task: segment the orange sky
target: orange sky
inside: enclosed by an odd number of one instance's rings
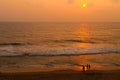
[[[0,21],[50,21],[55,22],[53,21],[62,22],[69,22],[74,21],[72,22],[89,21],[103,21],[101,22],[108,21],[115,21],[120,22],[120,0],[0,0]],[[86,6],[84,9],[82,6],[84,2],[85,1]]]

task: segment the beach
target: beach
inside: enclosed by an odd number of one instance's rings
[[[28,72],[24,73],[8,73],[0,74],[0,80],[120,80],[120,70],[114,70],[104,71],[106,70],[102,71],[93,71],[95,70],[83,72],[70,70],[61,70],[63,71],[59,71],[45,72],[34,72],[26,73]]]
[[[44,72],[49,71],[62,70],[66,70],[68,69],[73,70],[82,71],[82,66],[80,65],[85,65],[90,64],[90,70],[120,70],[120,54],[118,53],[110,53],[108,54],[93,54],[87,55],[71,56],[30,56],[8,57],[1,57],[0,60],[1,68],[0,66],[0,70],[2,73],[6,73],[23,72]],[[19,62],[22,58],[23,62]],[[17,62],[17,66],[16,64]]]
[[[77,64],[75,65],[76,64],[69,66],[71,65],[64,65],[56,67],[56,64],[55,66],[51,66],[49,65],[46,67],[40,67],[42,66],[38,67],[39,66],[35,67],[23,67],[25,68],[21,67],[1,67],[0,70],[1,71],[0,76],[0,80],[120,80],[120,69],[119,65],[113,65],[112,63],[110,67],[110,61],[108,64],[109,59],[111,59],[113,57],[120,57],[119,54],[111,53],[113,54],[104,54],[88,55],[74,56],[70,56],[72,60],[78,63],[80,62],[81,64],[86,65],[87,63],[91,64],[91,66],[90,70],[87,70],[87,68],[84,72],[82,69],[82,66],[81,66]],[[56,58],[60,57],[62,59],[66,58],[64,57],[66,56],[59,56]],[[101,61],[103,62],[104,59],[104,64],[99,62]],[[105,59],[106,57],[108,61],[105,61]],[[91,61],[94,60],[96,61]]]

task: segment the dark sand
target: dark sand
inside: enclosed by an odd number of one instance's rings
[[[102,71],[104,70],[99,71],[101,70],[97,71],[93,70],[84,72],[80,71],[68,70],[60,70],[62,71],[58,71],[44,72],[30,72],[26,73],[28,72],[18,73],[0,73],[0,80],[120,80],[120,70],[110,70],[104,71],[106,70]]]

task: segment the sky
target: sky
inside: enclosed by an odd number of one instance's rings
[[[0,0],[0,21],[35,21],[39,22],[43,21],[50,22],[79,22],[83,21],[92,22],[120,22],[120,0]]]

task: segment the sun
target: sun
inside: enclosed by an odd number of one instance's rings
[[[88,3],[88,1],[86,0],[81,0],[81,6],[84,8],[86,8]]]
[[[87,7],[87,5],[88,4],[84,3],[82,5],[83,8]]]

